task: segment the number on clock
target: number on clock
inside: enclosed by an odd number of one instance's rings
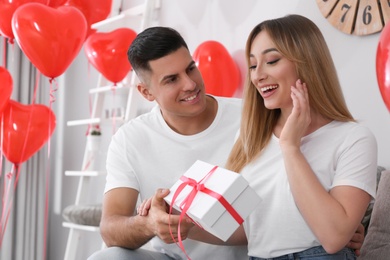
[[[390,14],[390,0],[317,0],[317,4],[323,16],[336,28],[344,33],[356,35],[367,35],[379,32],[382,30],[385,24],[389,20]]]

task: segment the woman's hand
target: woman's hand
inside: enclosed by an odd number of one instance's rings
[[[151,198],[144,200],[137,208],[137,214],[141,216],[147,216],[150,208],[151,206],[151,204],[152,198]]]
[[[295,86],[291,86],[291,96],[293,103],[293,107],[291,113],[287,119],[281,133],[280,138],[280,144],[282,148],[287,148],[291,147],[295,148],[299,148],[301,143],[301,138],[304,136],[311,121],[309,99],[307,88],[305,83],[302,83],[300,79],[298,79]]]

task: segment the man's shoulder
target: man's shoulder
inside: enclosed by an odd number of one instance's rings
[[[217,101],[220,106],[223,107],[234,109],[241,109],[242,105],[242,100],[241,98],[231,97],[224,97],[214,96],[214,97]]]
[[[147,129],[154,128],[158,122],[158,109],[152,108],[151,110],[135,117],[135,118],[131,119],[123,124],[124,125],[121,125],[117,132],[124,132],[129,133],[144,132],[146,128]]]

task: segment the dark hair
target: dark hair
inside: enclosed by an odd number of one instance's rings
[[[151,70],[149,63],[150,61],[158,59],[167,55],[177,50],[181,47],[184,47],[188,49],[188,47],[185,41],[181,35],[175,30],[168,27],[164,27],[159,26],[155,27],[151,27],[146,29],[137,35],[137,36],[133,41],[128,50],[128,59],[134,70],[137,72],[141,70]]]

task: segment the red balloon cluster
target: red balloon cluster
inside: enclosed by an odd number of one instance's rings
[[[96,32],[91,25],[107,18],[111,12],[112,0],[11,0],[0,0],[0,34],[8,38],[12,44],[15,39],[23,52],[41,73],[52,79],[57,77],[64,73],[79,52],[84,42],[88,36]]]
[[[112,0],[68,0],[67,5],[75,7],[81,11],[86,19],[87,23],[87,31],[86,38],[90,35],[96,32],[96,30],[91,28],[91,25],[107,18],[111,12]]]
[[[0,94],[1,92],[0,99],[0,115],[5,107],[8,103],[9,100],[12,93],[13,87],[12,77],[10,73],[4,67],[0,67]]]
[[[127,51],[130,45],[137,35],[134,31],[128,28],[120,28],[111,32],[105,33],[95,33],[88,37],[88,38],[85,42],[85,52],[90,63],[107,79],[115,84],[123,80],[132,68],[127,58]]]
[[[84,42],[87,28],[87,24],[84,16],[77,8],[68,6],[61,6],[56,9],[45,5],[34,3],[25,4],[18,8],[15,12],[12,19],[12,26],[15,37],[20,47],[24,53],[42,74],[52,79],[57,77],[64,73],[81,49]]]
[[[49,0],[48,6],[55,8],[59,7],[60,6],[65,5],[65,3],[69,0]]]
[[[379,41],[377,48],[376,59],[376,71],[377,79],[381,95],[386,106],[390,112],[390,24],[386,24],[386,25],[382,31],[380,36]]]
[[[47,4],[49,0],[12,0],[14,1],[6,0],[0,0],[0,33],[4,36],[8,38],[12,42],[14,38],[14,34],[12,30],[12,26],[11,23],[12,17],[17,8],[21,6],[22,5],[29,3],[36,3]]]
[[[17,164],[23,163],[27,160],[43,146],[48,140],[55,129],[56,121],[54,113],[46,106],[38,104],[28,105],[24,105],[10,99],[8,104],[4,110],[2,119],[3,125],[3,135],[2,150],[6,158],[11,162]]]
[[[220,43],[216,41],[206,41],[199,45],[193,54],[193,58],[197,65],[201,73],[205,83],[206,93],[218,96],[230,97],[234,95],[240,84],[241,77],[240,76],[240,72],[235,62],[225,47]]]

